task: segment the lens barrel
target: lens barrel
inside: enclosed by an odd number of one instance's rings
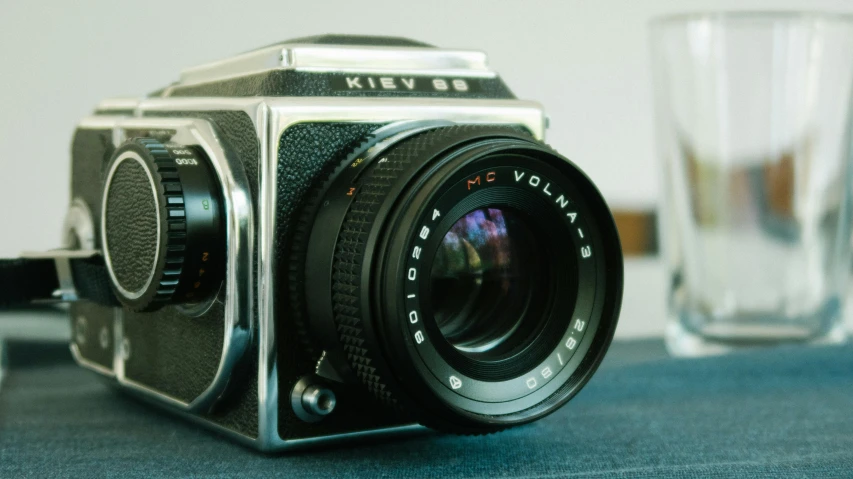
[[[622,296],[623,269],[621,249],[611,214],[597,189],[575,165],[516,128],[495,126],[438,126],[404,130],[381,141],[369,141],[352,155],[318,188],[316,207],[307,211],[311,231],[305,238],[304,296],[310,333],[336,369],[363,385],[382,401],[410,413],[423,424],[460,433],[483,433],[530,421],[550,413],[571,398],[587,382],[605,354],[615,329]]]

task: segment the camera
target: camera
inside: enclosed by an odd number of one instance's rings
[[[547,121],[540,104],[516,99],[480,52],[443,49],[403,38],[326,35],[291,40],[183,71],[179,81],[143,98],[106,100],[76,126],[71,151],[71,201],[65,225],[64,249],[25,257],[15,264],[32,276],[52,277],[22,294],[69,302],[74,360],[128,392],[256,448],[273,451],[429,427],[450,433],[484,434],[536,420],[560,408],[586,384],[605,355],[617,324],[623,285],[622,252],[613,219],[602,195],[578,167],[543,143]]]

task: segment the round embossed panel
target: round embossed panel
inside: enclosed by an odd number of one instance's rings
[[[105,216],[106,236],[113,271],[119,286],[126,291],[127,296],[139,296],[150,283],[155,267],[159,243],[159,207],[153,179],[137,155],[128,154],[114,165],[107,195]]]

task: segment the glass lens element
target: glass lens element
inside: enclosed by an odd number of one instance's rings
[[[431,301],[434,317],[441,333],[450,344],[462,353],[479,356],[483,353],[500,354],[510,351],[521,345],[518,340],[509,340],[530,329],[522,326],[524,317],[534,295],[543,269],[541,256],[537,255],[533,234],[522,215],[512,210],[493,208],[482,208],[470,212],[457,221],[445,235],[435,255],[431,272]]]

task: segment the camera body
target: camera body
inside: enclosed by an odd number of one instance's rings
[[[169,217],[168,237],[157,243],[157,251],[183,254],[185,245],[167,242],[185,236],[182,230],[172,233],[172,216],[189,216],[195,203],[201,216],[215,209],[211,222],[195,233],[199,243],[187,243],[180,280],[155,279],[161,285],[133,301],[157,301],[160,295],[185,295],[186,301],[152,308],[131,302],[115,307],[82,300],[71,305],[72,353],[79,364],[98,373],[125,390],[263,451],[287,450],[335,440],[420,429],[414,418],[348,380],[352,373],[331,360],[332,351],[314,348],[294,284],[301,282],[294,239],[309,234],[299,225],[312,198],[312,190],[343,164],[355,169],[367,149],[394,135],[448,124],[504,127],[533,141],[543,140],[547,121],[539,104],[517,100],[479,52],[444,50],[404,39],[329,35],[289,41],[183,72],[180,81],[144,98],[107,100],[77,126],[72,143],[71,203],[65,224],[65,247],[107,251],[106,242],[145,242],[112,226],[119,218],[143,223],[146,207],[134,199],[121,201],[121,196],[135,187],[119,184],[124,166],[150,152],[149,164],[171,164],[151,181],[164,185],[173,169],[183,177],[184,196],[174,208],[166,187],[166,203],[154,206]],[[208,183],[188,185],[185,171],[206,162]],[[106,257],[114,282],[122,283],[116,264],[149,255],[143,251],[126,260],[114,253]],[[616,318],[595,333],[606,350]],[[151,267],[167,267],[176,256],[164,256]],[[197,200],[188,197],[191,186],[201,192]],[[588,361],[597,365],[604,351]],[[200,243],[216,236],[221,242]]]

